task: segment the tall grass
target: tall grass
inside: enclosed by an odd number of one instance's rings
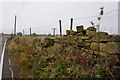
[[[116,62],[116,59],[112,59],[115,57],[110,58],[112,57],[107,58],[102,56],[96,55],[94,55],[90,53],[80,49],[77,45],[67,45],[66,43],[62,44],[56,43],[55,42],[53,46],[45,47],[45,46],[47,42],[43,39],[39,38],[27,37],[14,37],[8,41],[8,48],[10,56],[13,56],[14,60],[13,62],[16,63],[19,69],[19,74],[21,74],[20,78],[114,78],[114,77],[111,70],[111,65]],[[113,60],[112,62],[111,64],[111,60]],[[115,58],[117,58],[116,56]]]

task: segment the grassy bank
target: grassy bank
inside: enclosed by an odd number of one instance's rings
[[[76,45],[72,46],[63,44],[54,43],[52,40],[49,42],[46,41],[45,38],[26,37],[14,37],[10,39],[9,38],[7,45],[9,53],[12,63],[12,65],[17,67],[17,71],[18,73],[20,78],[114,78],[114,77],[112,73],[110,65],[115,62],[116,62],[115,59],[112,58],[108,59],[105,57],[97,55],[90,54],[81,49],[77,46]],[[50,43],[51,44],[53,45],[47,46],[45,45]]]

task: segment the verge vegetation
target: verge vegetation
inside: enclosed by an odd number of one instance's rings
[[[54,39],[46,38],[25,37],[26,36],[19,37],[21,36],[17,36],[9,39],[7,45],[9,53],[10,58],[12,62],[12,66],[16,66],[17,68],[16,72],[17,71],[20,78],[115,78],[112,71],[112,67],[113,63],[116,63],[117,57],[112,57],[106,58],[106,57],[94,54],[92,54],[81,49],[76,45],[71,45],[65,44],[65,40],[64,42],[63,40],[64,44],[55,43],[55,41]]]

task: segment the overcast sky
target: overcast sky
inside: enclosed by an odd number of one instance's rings
[[[114,11],[114,12],[104,15],[102,19],[101,24],[100,30],[105,31],[106,31],[111,34],[117,34],[118,32],[118,11],[115,11],[113,10],[117,10],[118,8],[118,3],[116,2],[78,2],[5,2],[0,4],[0,8],[2,9],[0,14],[2,17],[2,32],[7,33],[11,33],[13,32],[14,24],[14,16],[17,15],[17,32],[22,32],[24,28],[26,34],[30,33],[29,32],[29,28],[32,28],[32,32],[34,32],[42,34],[47,34],[51,33],[52,35],[52,28],[56,28],[56,33],[59,34],[59,30],[58,21],[60,18],[62,21],[63,32],[64,34],[67,29],[70,29],[70,19],[71,17],[74,18],[74,24],[73,29],[76,30],[76,25],[84,25],[85,28],[89,27],[91,21],[95,22],[96,25],[98,22],[96,17],[86,18],[83,17],[87,17],[97,15],[99,14],[100,10],[99,8],[103,6],[104,8],[104,12],[106,13],[112,11]]]

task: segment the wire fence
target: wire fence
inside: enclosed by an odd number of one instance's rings
[[[56,32],[59,33],[59,25],[58,21],[56,21],[48,24],[35,26],[33,27],[31,26],[33,32],[42,32],[44,29],[44,31],[48,29],[49,29],[50,32],[50,29],[52,34],[52,28],[56,28]],[[81,21],[86,21],[84,22],[90,25],[90,21],[92,21],[96,20],[97,22],[97,17],[101,16],[99,15],[92,15],[94,16],[89,16],[83,17],[73,18],[74,20],[73,26],[80,25],[81,24],[80,21],[83,22]],[[104,13],[103,17],[105,17],[105,16],[113,13],[118,12],[118,9],[117,9]],[[25,5],[24,1],[21,5],[21,6],[18,12],[17,11],[17,15],[19,15],[19,12],[22,11],[24,5]],[[101,28],[101,31],[106,31],[106,26],[101,26],[100,30]],[[108,28],[110,28],[109,32],[112,33],[113,33],[113,27],[112,26],[115,26],[113,25],[110,27]],[[69,24],[69,21],[66,19],[65,18],[63,23],[68,23]],[[69,26],[70,26],[70,25],[62,24],[62,27]],[[26,33],[29,33],[29,29],[27,28],[23,29],[28,32]],[[66,29],[71,29],[69,27],[67,28],[63,28]],[[72,28],[75,30],[75,27]],[[62,31],[65,32],[65,31],[66,30]],[[110,23],[105,23],[108,24]]]

